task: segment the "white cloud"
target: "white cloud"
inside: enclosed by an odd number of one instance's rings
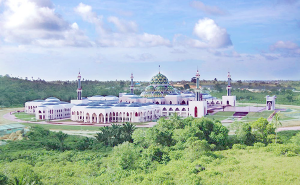
[[[232,45],[232,43],[229,35],[226,30],[226,29],[222,28],[215,23],[214,20],[208,18],[204,18],[204,19],[197,20],[199,21],[195,24],[193,31],[194,35],[196,35],[200,40],[196,39],[192,39],[185,36],[183,36],[179,34],[175,35],[174,39],[174,43],[178,45],[183,45],[191,47],[200,48],[223,48]]]
[[[297,58],[300,54],[300,48],[296,43],[289,41],[279,41],[269,47],[273,51],[277,51],[281,52],[281,55],[285,57],[293,57],[297,56]]]
[[[191,4],[191,6],[208,14],[215,15],[226,15],[227,13],[219,8],[220,7],[214,6],[209,6],[204,4],[203,2],[199,1],[192,1]]]
[[[3,12],[0,16],[0,25],[1,31],[0,35],[3,37],[6,42],[10,42],[24,44],[40,44],[44,46],[59,46],[70,45],[75,46],[90,45],[87,38],[78,28],[71,25],[63,19],[56,13],[50,0],[5,0],[4,3],[5,7]]]
[[[138,27],[136,23],[132,21],[121,20],[117,17],[111,17],[113,16],[107,18],[108,22],[112,22],[117,29],[118,30],[114,31],[103,23],[103,16],[100,16],[93,12],[91,6],[81,3],[74,9],[78,14],[82,16],[83,20],[87,21],[94,24],[97,28],[99,35],[97,42],[100,46],[105,47],[145,47],[166,46],[170,46],[170,40],[166,39],[159,35],[155,35],[147,33],[139,34],[137,33]]]
[[[273,50],[278,49],[297,49],[298,47],[298,45],[297,44],[290,41],[285,41],[287,42],[281,41],[279,41],[277,42],[271,46],[272,51]]]
[[[131,21],[120,20],[119,18],[112,16],[110,17],[108,17],[108,22],[110,22],[114,24],[118,30],[120,32],[124,33],[137,32],[138,28],[137,24],[135,22]]]
[[[109,31],[104,25],[103,20],[103,16],[99,16],[94,12],[92,12],[92,7],[88,5],[86,5],[82,3],[81,3],[74,9],[83,19],[84,20],[91,23],[95,24],[96,28],[99,33],[103,35],[108,33]]]
[[[196,36],[198,36],[198,37],[209,45],[216,48],[221,47],[225,47],[231,45],[232,45],[232,43],[230,39],[230,37],[227,32],[226,29],[219,27],[214,21],[214,20],[207,18],[203,18],[205,19],[200,19],[196,24],[193,31]]]

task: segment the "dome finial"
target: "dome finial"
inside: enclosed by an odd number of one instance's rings
[[[159,66],[159,75],[160,73],[160,64]]]

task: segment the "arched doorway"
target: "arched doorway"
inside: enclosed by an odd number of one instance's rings
[[[97,123],[97,116],[94,112],[92,115],[92,123]]]
[[[86,122],[90,122],[90,116],[88,112],[86,115]]]
[[[101,112],[99,115],[99,122],[102,123],[104,122],[104,116]]]

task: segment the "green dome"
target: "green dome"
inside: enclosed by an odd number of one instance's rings
[[[169,84],[168,79],[166,76],[160,73],[158,73],[158,74],[152,77],[150,84]]]
[[[157,86],[155,89],[155,91],[162,92],[166,90],[165,86]]]
[[[162,97],[162,94],[159,92],[154,92],[153,97]]]
[[[174,87],[169,85],[167,88],[167,91],[174,91]]]
[[[150,85],[146,87],[145,90],[145,91],[149,92],[154,91],[154,87],[151,85]]]

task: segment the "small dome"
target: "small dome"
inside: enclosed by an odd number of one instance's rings
[[[149,92],[154,91],[155,87],[154,89],[154,86],[150,85],[146,87],[145,90],[145,91]]]
[[[155,90],[159,92],[162,92],[166,90],[166,87],[164,86],[157,86]]]
[[[153,97],[161,97],[163,95],[159,92],[154,92]]]
[[[158,74],[152,77],[150,84],[169,84],[168,78],[164,75],[160,73],[158,73]]]
[[[167,91],[172,91],[170,92],[174,91],[174,87],[170,85],[167,87]]]

